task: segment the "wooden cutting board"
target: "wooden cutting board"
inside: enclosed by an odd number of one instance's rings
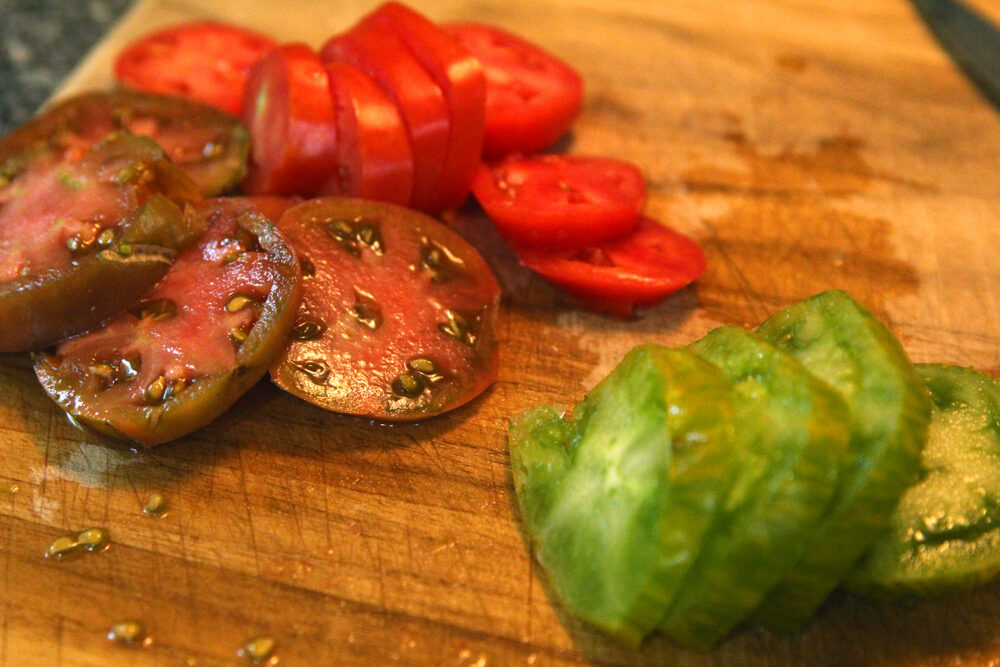
[[[24,355],[0,356],[0,659],[1,666],[232,665],[243,642],[260,635],[273,637],[282,665],[915,665],[996,664],[1000,659],[1000,585],[940,601],[878,604],[837,597],[802,634],[784,640],[759,632],[742,633],[709,654],[689,653],[659,638],[632,653],[573,620],[551,598],[521,530],[513,495],[505,441],[506,419],[542,402],[574,403],[637,342],[686,344],[721,323],[753,326],[782,306],[827,288],[845,288],[891,325],[914,361],[950,361],[1000,375],[1000,117],[955,69],[904,0],[669,0],[422,0],[414,6],[434,19],[494,22],[541,44],[579,68],[587,83],[586,106],[564,151],[622,157],[642,166],[650,187],[648,213],[701,240],[709,261],[703,280],[631,322],[582,312],[520,266],[473,205],[459,212],[456,225],[486,255],[505,288],[499,330],[503,364],[496,384],[478,401],[427,423],[389,427],[319,411],[261,383],[219,421],[181,441],[150,451],[133,450],[75,430],[39,389]],[[139,4],[65,85],[64,92],[108,85],[110,60],[122,43],[148,29],[183,19],[217,17],[315,45],[350,24],[376,3],[149,0]],[[92,526],[107,528],[111,549],[64,563],[41,557],[55,537]],[[110,626],[127,618],[142,621],[153,642],[144,648],[123,648],[105,639]],[[164,494],[170,509],[162,519],[143,516],[142,506],[154,491]],[[1000,1],[980,6],[1000,17]]]

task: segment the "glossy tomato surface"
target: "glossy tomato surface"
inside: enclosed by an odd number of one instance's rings
[[[44,145],[49,150],[60,153],[85,150],[112,132],[121,130],[148,137],[162,147],[168,158],[195,181],[205,197],[232,191],[244,177],[249,144],[248,135],[237,118],[198,102],[177,97],[126,90],[84,92],[65,100],[46,110],[24,125],[0,139],[0,163],[26,150]]]
[[[177,438],[211,422],[261,377],[285,341],[293,323],[299,299],[299,264],[293,251],[273,225],[247,200],[233,198],[205,201],[198,207],[208,229],[198,242],[183,252],[157,286],[130,310],[102,328],[65,341],[52,352],[35,355],[35,372],[50,397],[79,422],[113,437],[128,439],[150,446]]]
[[[423,15],[408,6],[395,2],[386,2],[365,19],[365,23],[384,26],[396,34],[440,88],[447,104],[449,116],[449,131],[447,148],[438,189],[438,199],[431,208],[440,210],[456,208],[462,204],[467,196],[481,158],[486,115],[486,81],[482,62],[457,40]]]
[[[176,250],[193,241],[201,231],[200,223],[190,213],[188,204],[200,198],[196,185],[165,158],[163,151],[149,139],[125,133],[115,133],[85,151],[52,151],[40,145],[0,164],[0,350],[9,351],[37,348],[92,327],[122,311],[149,289],[166,272]]]
[[[251,69],[246,87],[243,120],[251,135],[250,167],[248,177],[243,186],[248,193],[312,196],[334,173],[337,163],[337,132],[334,102],[330,93],[327,73],[316,52],[304,43],[290,43],[276,47],[261,57]]]
[[[604,241],[623,235],[636,227],[645,202],[646,190],[642,174],[636,165],[612,158],[559,155],[537,155],[528,157],[510,157],[498,163],[481,167],[474,183],[474,195],[502,235],[515,244],[552,247],[576,246]]]
[[[418,420],[458,407],[483,392],[496,377],[498,358],[495,330],[500,287],[482,257],[463,238],[434,219],[402,207],[353,199],[328,198],[308,201],[288,211],[278,225],[298,250],[303,265],[304,301],[289,344],[270,371],[276,385],[325,409],[390,421]]]
[[[275,41],[266,36],[238,26],[208,21],[182,23],[148,34],[129,44],[118,56],[114,65],[114,78],[127,87],[148,92],[166,94],[195,99],[237,116],[241,113],[244,87],[249,69],[260,56],[275,46]]]
[[[406,125],[413,152],[414,168],[413,191],[410,206],[425,212],[437,212],[440,206],[438,188],[448,148],[449,122],[448,108],[441,90],[396,34],[381,27],[363,23],[347,32],[333,36],[322,48],[321,55],[324,62],[340,62],[354,66],[371,76],[396,105]]]
[[[406,126],[393,101],[366,73],[350,65],[334,62],[326,65],[330,88],[336,107],[338,141],[337,168],[327,182],[319,190],[319,195],[342,195],[405,205],[410,202],[413,190],[414,164],[412,149]]]
[[[455,23],[444,25],[445,29],[474,54],[484,66],[486,81],[486,110],[483,152],[490,159],[514,153],[532,153],[551,146],[569,131],[583,105],[583,80],[575,70],[559,58],[538,46],[495,26],[476,23]]]
[[[697,280],[705,270],[705,256],[695,241],[645,216],[634,231],[618,239],[598,244],[560,250],[526,247],[516,247],[517,255],[526,266],[595,310],[631,317],[636,306],[650,306]]]

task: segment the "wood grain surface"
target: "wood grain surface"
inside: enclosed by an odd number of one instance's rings
[[[585,313],[519,265],[473,204],[460,211],[454,224],[486,255],[505,288],[499,330],[503,364],[495,386],[467,407],[421,424],[382,426],[313,409],[263,382],[214,424],[176,443],[141,452],[77,431],[43,394],[24,355],[0,357],[0,666],[236,665],[239,646],[256,635],[274,637],[281,665],[995,665],[1000,663],[1000,585],[938,601],[875,604],[837,596],[804,632],[787,640],[754,631],[740,633],[711,653],[690,653],[656,637],[634,653],[569,618],[552,599],[520,527],[507,460],[505,426],[510,415],[539,403],[575,403],[635,343],[686,344],[719,324],[753,325],[792,301],[832,287],[845,288],[889,323],[914,361],[956,362],[1000,375],[1000,117],[958,72],[904,0],[454,0],[421,0],[413,5],[433,19],[491,21],[541,44],[579,68],[587,84],[585,111],[561,150],[622,157],[642,166],[650,187],[648,212],[703,242],[709,267],[702,281],[631,322]],[[141,2],[67,82],[64,92],[109,85],[109,65],[117,46],[145,30],[186,18],[217,17],[315,45],[374,6],[373,2],[213,0],[202,2]],[[42,558],[53,538],[95,525],[110,530],[111,549],[66,562]],[[142,621],[153,640],[145,647],[123,647],[105,639],[111,625],[127,618]],[[143,516],[142,507],[153,491],[165,495],[170,511],[160,519]],[[997,18],[1000,1],[979,6]]]

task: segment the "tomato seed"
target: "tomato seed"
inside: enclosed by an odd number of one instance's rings
[[[303,373],[312,381],[318,384],[324,384],[330,372],[329,368],[325,362],[321,360],[304,360],[306,361],[292,362],[292,366],[298,371]]]
[[[462,315],[454,311],[446,311],[447,320],[439,324],[439,329],[446,334],[455,338],[460,341],[469,345],[473,345],[476,339],[475,335],[471,332],[471,327],[469,321]]]
[[[412,397],[420,394],[424,389],[424,382],[417,376],[412,374],[406,373],[399,376],[393,383],[392,387],[394,392],[398,395]]]
[[[294,326],[291,333],[291,337],[295,340],[302,341],[313,340],[320,337],[326,331],[326,325],[322,322],[318,320],[309,318],[302,318]]]
[[[380,307],[372,295],[355,288],[355,302],[351,310],[351,313],[357,321],[370,329],[375,330],[379,328],[383,321],[383,315]]]
[[[114,240],[115,232],[113,228],[106,228],[100,232],[97,238],[97,243],[102,246],[107,246],[111,245]]]
[[[431,360],[427,358],[420,357],[409,360],[407,363],[408,368],[423,375],[433,375],[438,373],[437,365]]]
[[[237,351],[248,336],[248,333],[239,327],[235,327],[229,330],[229,337]]]
[[[163,298],[145,302],[130,311],[138,320],[148,320],[152,322],[162,321],[174,317],[177,313],[177,305],[172,299]]]
[[[256,300],[252,297],[244,294],[236,293],[230,297],[225,306],[227,312],[233,313],[238,312],[246,308],[255,304]]]

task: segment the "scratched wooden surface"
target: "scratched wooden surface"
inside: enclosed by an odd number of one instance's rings
[[[423,0],[414,6],[436,19],[492,21],[538,42],[577,66],[587,82],[586,108],[564,150],[624,157],[642,165],[650,185],[649,212],[702,241],[710,266],[700,283],[630,322],[582,313],[519,266],[472,205],[459,212],[456,224],[489,258],[504,286],[500,379],[484,397],[452,414],[418,425],[387,427],[318,411],[262,383],[214,425],[155,451],[135,451],[74,430],[38,388],[24,356],[0,356],[0,659],[2,667],[130,665],[230,665],[243,642],[256,635],[273,636],[282,665],[645,665],[996,664],[1000,659],[1000,585],[940,601],[877,605],[838,596],[801,635],[785,640],[754,632],[740,634],[709,654],[687,653],[658,638],[634,654],[570,619],[552,601],[518,525],[505,446],[505,419],[540,402],[574,402],[640,340],[683,345],[723,322],[752,326],[783,305],[832,286],[847,289],[890,323],[915,361],[945,360],[1000,374],[1000,118],[963,79],[902,0],[845,3],[840,0],[504,0]],[[65,90],[107,85],[114,47],[146,29],[185,18],[216,16],[315,45],[352,22],[374,2],[151,1],[141,4],[67,82]],[[68,563],[41,557],[54,537],[94,525],[110,530],[112,548]],[[126,618],[143,621],[153,641],[145,648],[122,648],[104,639],[111,625]],[[159,520],[142,515],[142,506],[153,491],[166,495],[170,512]],[[1000,1],[980,6],[1000,17]]]

